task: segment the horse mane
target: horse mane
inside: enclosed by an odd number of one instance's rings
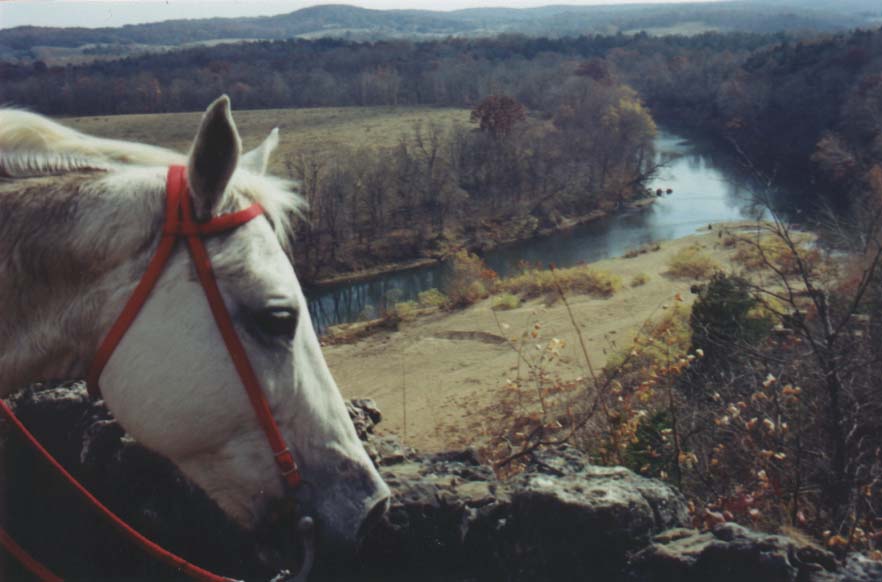
[[[71,154],[24,151],[10,152],[0,151],[0,178],[23,178],[58,175],[76,172],[85,172],[108,171],[110,166],[100,161]]]
[[[132,166],[161,167],[177,164],[187,165],[187,156],[165,148],[131,142],[96,137],[76,131],[39,114],[17,109],[0,109],[0,178],[18,179],[88,172],[106,172]],[[240,192],[251,201],[261,204],[283,247],[287,249],[293,228],[294,216],[301,216],[305,203],[295,192],[295,182],[268,176],[261,176],[239,168],[231,183],[231,192]]]
[[[104,163],[98,165],[121,164],[152,166],[166,166],[178,163],[186,163],[186,156],[163,148],[119,140],[101,138],[85,134],[65,126],[41,115],[19,109],[0,109],[0,151],[5,153],[24,152],[38,160],[40,155],[46,156],[45,163],[49,165],[56,155],[68,156],[85,161],[90,160]]]

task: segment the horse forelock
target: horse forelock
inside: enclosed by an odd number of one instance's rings
[[[265,216],[270,223],[282,247],[287,252],[292,235],[296,218],[301,217],[306,205],[305,201],[296,191],[297,184],[293,181],[270,176],[262,176],[238,169],[233,179],[232,189],[235,194],[242,195],[249,201],[260,204],[263,208]],[[234,202],[236,196],[232,196],[227,198]],[[221,211],[230,211],[236,208],[228,208]]]

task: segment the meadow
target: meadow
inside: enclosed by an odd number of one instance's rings
[[[398,144],[401,138],[412,135],[415,124],[447,126],[452,123],[468,124],[468,109],[419,107],[345,107],[290,109],[234,110],[234,117],[246,150],[258,145],[274,127],[280,127],[280,146],[273,158],[270,171],[277,175],[286,175],[285,160],[294,158],[301,153],[331,152],[343,146],[357,149],[362,147],[379,148],[391,148]],[[180,151],[187,151],[196,132],[202,112],[189,112],[64,118],[62,122],[83,132],[103,137],[128,140],[171,148]]]

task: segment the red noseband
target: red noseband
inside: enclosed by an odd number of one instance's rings
[[[257,377],[234,326],[217,284],[202,238],[233,229],[262,214],[263,210],[258,203],[240,211],[215,217],[201,224],[194,219],[185,168],[181,166],[170,166],[167,177],[165,221],[161,241],[146,271],[120,315],[102,342],[87,373],[87,386],[91,397],[100,398],[99,378],[107,363],[126,332],[135,320],[162,273],[179,238],[185,238],[198,275],[216,323],[261,426],[270,444],[274,458],[287,485],[295,489],[301,484],[301,476],[293,456],[285,443]]]

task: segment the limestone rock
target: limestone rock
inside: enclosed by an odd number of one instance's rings
[[[393,435],[376,435],[375,427],[382,417],[373,400],[357,400],[347,404],[358,434],[393,492],[392,509],[363,545],[358,572],[334,572],[333,580],[542,581],[595,580],[605,582],[866,582],[882,580],[882,565],[855,555],[839,566],[828,551],[784,537],[758,533],[730,523],[704,533],[680,527],[689,522],[683,497],[668,484],[638,476],[625,468],[592,466],[578,449],[562,446],[537,452],[523,474],[502,482],[468,450],[426,455],[406,447]],[[90,402],[81,383],[51,389],[22,391],[8,400],[28,427],[93,492],[139,530],[204,567],[251,581],[268,580],[280,569],[273,565],[290,561],[284,549],[297,546],[289,531],[244,532],[229,521],[205,494],[187,482],[170,463],[132,442],[100,403]],[[102,523],[0,422],[0,523],[15,525],[22,542],[71,579],[117,578],[132,571],[152,579],[171,579],[168,572],[123,541],[114,529]],[[17,570],[0,559],[0,575],[14,578]]]
[[[373,399],[355,399],[346,402],[347,411],[359,437],[362,441],[366,441],[370,435],[374,432],[374,428],[382,419],[382,414]]]
[[[627,552],[646,546],[653,534],[688,521],[683,498],[666,484],[637,476],[626,469],[591,466],[579,451],[567,446],[542,453],[528,472],[508,482],[500,482],[469,451],[412,457],[405,462],[384,468],[382,473],[395,495],[387,517],[368,541],[362,558],[366,567],[380,571],[392,563],[414,575],[431,563],[435,571],[454,576],[465,573],[484,579],[533,580],[567,579],[581,571],[612,580],[624,565]]]
[[[853,555],[844,567],[838,565],[833,554],[811,543],[801,543],[789,537],[755,532],[734,523],[724,523],[707,532],[685,529],[670,530],[654,538],[653,543],[633,557],[628,574],[631,580],[642,582],[696,582],[710,580],[718,582],[859,582],[882,579],[882,564]]]

